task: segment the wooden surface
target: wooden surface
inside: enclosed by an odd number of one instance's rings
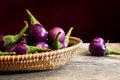
[[[120,80],[120,55],[112,55],[101,57],[97,57],[89,55],[88,48],[89,43],[88,45],[88,43],[84,43],[80,49],[75,53],[70,61],[71,62],[69,62],[64,66],[60,68],[55,70],[45,71],[29,72],[0,72],[0,80]],[[113,48],[117,50],[120,50],[120,43],[115,43],[107,45],[111,48]]]

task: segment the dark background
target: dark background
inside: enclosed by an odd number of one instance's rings
[[[24,26],[25,25],[23,21],[25,20],[29,21],[29,19],[26,13],[25,9],[29,9],[32,13],[45,27],[48,30],[55,26],[59,26],[62,27],[67,33],[67,31],[72,25],[74,28],[72,35],[80,38],[85,42],[89,42],[94,38],[98,36],[99,36],[105,39],[105,40],[109,39],[111,43],[112,42],[120,42],[120,18],[120,0],[72,0],[74,1],[70,0],[1,0],[0,3],[0,34],[15,34],[19,32]]]

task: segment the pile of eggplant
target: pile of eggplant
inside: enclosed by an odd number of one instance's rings
[[[43,25],[36,19],[28,9],[26,9],[26,11],[30,19],[30,22],[29,26],[27,21],[23,21],[25,22],[25,26],[23,28],[18,34],[14,35],[0,35],[0,55],[17,55],[32,54],[36,52],[42,52],[47,51],[56,50],[68,47],[69,45],[69,38],[73,29],[73,27],[70,28],[66,34],[65,31],[60,27],[53,27],[51,30],[47,31]]]

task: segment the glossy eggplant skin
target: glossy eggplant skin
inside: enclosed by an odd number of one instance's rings
[[[42,48],[49,48],[49,45],[45,42],[39,42],[34,45],[34,46]]]
[[[105,40],[104,42],[103,38],[99,37],[95,37],[97,38],[94,38],[92,42],[96,43],[100,43],[105,45]]]
[[[99,37],[97,37],[93,39],[89,46],[89,50],[92,55],[97,56],[102,56],[112,54],[120,55],[120,52],[115,50],[113,50],[107,47],[105,42],[103,38]]]
[[[50,49],[43,48],[34,46],[30,46],[25,44],[16,44],[6,49],[6,52],[15,52],[16,54],[17,55],[30,54],[34,53],[38,51],[42,51],[40,52],[45,51],[50,51]]]
[[[44,27],[40,24],[36,24],[31,27],[30,28],[28,32],[29,39],[35,43],[40,42],[46,42],[48,34],[48,33]]]
[[[27,53],[28,49],[24,44],[17,44],[13,46],[7,49],[6,48],[6,52],[16,52],[16,55],[22,55]]]
[[[67,42],[63,42],[61,48],[62,49],[63,48],[67,48],[68,47],[68,43]]]
[[[63,29],[59,27],[56,27],[52,28],[52,29],[48,31],[48,40],[51,42],[53,42],[59,32],[61,32],[60,36],[59,34],[59,39],[58,39],[61,43],[64,42],[65,38],[65,33]]]
[[[94,42],[90,43],[89,47],[89,51],[90,51],[92,55],[97,56],[104,56],[105,54],[106,46],[104,44],[100,43],[99,43]]]
[[[28,30],[29,42],[29,44],[34,44],[40,42],[46,42],[48,33],[45,28],[33,15],[27,8],[26,11],[29,17],[30,21],[30,26]]]
[[[106,47],[104,39],[100,37],[97,37],[93,39],[89,46],[89,51],[90,51],[92,55],[97,56],[102,56],[106,55]]]

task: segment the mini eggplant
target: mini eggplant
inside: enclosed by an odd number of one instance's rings
[[[49,45],[45,42],[39,42],[34,45],[34,46],[42,48],[49,48]]]
[[[68,47],[69,43],[70,43],[69,38],[73,29],[73,27],[71,27],[68,31],[64,39],[64,41],[60,41],[60,36],[62,32],[58,32],[58,33],[55,37],[55,38],[52,43],[52,49],[56,49],[55,50],[64,48]],[[56,34],[56,33],[55,32],[55,34]],[[51,35],[51,37],[52,37],[52,36]]]
[[[28,30],[28,35],[30,40],[31,39],[30,41],[33,41],[34,43],[41,42],[46,42],[48,33],[44,27],[32,14],[27,8],[26,10],[28,15],[30,19],[30,25],[31,25]]]
[[[40,26],[39,24],[35,24],[30,30],[29,28],[28,36],[30,40],[31,38],[31,41],[35,42],[33,43],[42,42],[46,42],[47,38],[47,34],[48,34],[44,27]]]
[[[61,34],[60,34],[58,39],[61,43],[64,42],[65,38],[65,33],[63,29],[59,27],[56,27],[52,28],[50,31],[49,29],[48,36],[48,40],[51,42],[53,42],[59,32],[61,32]]]
[[[28,49],[24,44],[17,44],[13,46],[7,49],[6,48],[6,52],[15,52],[17,56],[18,55],[22,55],[27,53]]]
[[[55,38],[53,42],[52,43],[51,49],[56,50],[60,49],[62,46],[62,44],[59,40],[59,39],[61,32],[58,32],[58,33]]]
[[[40,52],[45,51],[50,51],[50,49],[47,49],[33,46],[29,46],[25,44],[17,44],[13,46],[7,49],[6,48],[6,52],[15,52],[17,56],[18,55],[29,54],[34,53],[38,51],[42,51]]]
[[[113,50],[108,48],[104,42],[105,42],[104,39],[103,39],[99,37],[100,38],[96,37],[98,38],[94,38],[92,42],[90,43],[89,48],[90,53],[95,56],[102,56],[112,54],[120,55],[120,52],[118,51]]]
[[[8,47],[13,45],[21,38],[28,28],[28,23],[25,21],[26,24],[25,27],[20,31],[21,32],[15,35],[7,35],[0,37],[0,47]]]
[[[69,43],[70,43],[69,39],[72,31],[73,29],[73,27],[71,27],[68,31],[65,37],[64,43],[63,41],[62,43],[62,47],[60,48],[64,48],[68,47]]]
[[[89,51],[93,54],[91,55],[97,56],[101,56],[105,55],[105,51],[106,49],[105,45],[100,43],[93,42],[91,43],[90,43],[89,47]]]

